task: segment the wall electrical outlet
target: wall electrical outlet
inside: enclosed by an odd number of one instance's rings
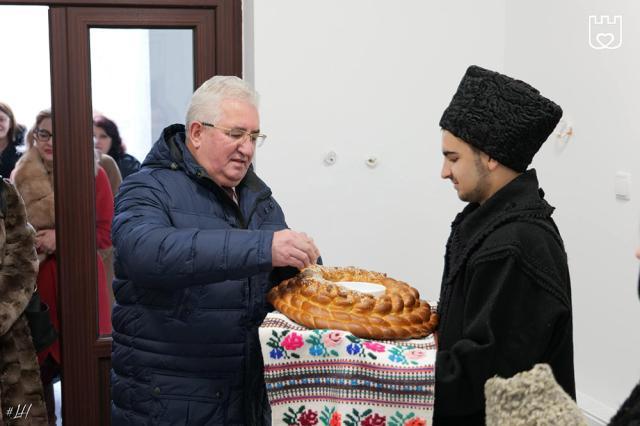
[[[631,184],[631,174],[627,172],[622,172],[620,171],[616,173],[614,182],[614,188],[615,194],[617,199],[626,201],[630,200]]]

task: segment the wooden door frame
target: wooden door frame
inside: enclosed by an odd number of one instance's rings
[[[242,17],[241,0],[117,0],[107,1],[85,0],[20,0],[6,1],[0,0],[0,4],[50,6],[49,16],[53,123],[56,140],[66,142],[54,144],[54,180],[58,260],[59,308],[62,334],[61,347],[64,364],[62,387],[63,399],[62,409],[64,425],[110,424],[110,394],[109,378],[111,351],[111,337],[98,337],[97,302],[98,287],[97,278],[95,222],[95,192],[92,143],[88,143],[92,134],[92,112],[89,61],[89,27],[138,28],[190,28],[194,30],[194,82],[196,87],[214,74],[242,75]]]

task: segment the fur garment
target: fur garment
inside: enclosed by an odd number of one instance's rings
[[[38,267],[34,245],[35,233],[32,227],[27,223],[25,207],[15,188],[7,180],[0,180],[4,216],[0,221],[0,412],[0,425],[39,425],[48,423],[40,375],[40,371],[27,320],[24,311],[35,289]],[[10,408],[13,413],[8,415]],[[21,409],[22,416],[18,416]]]
[[[486,426],[537,425],[564,425],[587,426],[587,423],[576,403],[558,384],[555,380],[551,369],[548,364],[536,364],[532,370],[519,373],[508,379],[497,377],[491,378],[485,383],[486,409]]]
[[[450,132],[467,143],[474,146],[502,164],[518,172],[524,172],[543,143],[550,135],[562,116],[562,110],[557,104],[541,95],[539,91],[528,84],[499,73],[476,66],[469,66],[450,104],[445,111],[440,121],[440,127]]]
[[[13,173],[13,181],[19,193],[22,197],[26,208],[30,224],[37,230],[48,229],[55,229],[55,214],[53,185],[52,168],[46,166],[36,148],[32,147],[26,151],[17,163]]]

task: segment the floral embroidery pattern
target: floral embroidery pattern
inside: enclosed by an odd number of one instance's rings
[[[341,424],[341,414],[337,412],[334,412],[330,420],[329,425],[330,426],[340,426]]]
[[[278,333],[273,329],[272,334],[267,343],[268,346],[273,349],[268,353],[272,359],[279,359],[284,357],[285,359],[296,358],[300,358],[300,355],[289,351],[293,351],[302,347],[304,344],[303,338],[300,334],[293,332],[290,333],[290,330],[285,330],[280,333]]]
[[[367,341],[366,340],[363,344],[366,348],[374,352],[385,352],[386,348],[385,345],[377,342]]]
[[[377,414],[370,415],[365,418],[361,423],[362,426],[386,426],[386,416],[380,416],[380,415],[376,413]]]
[[[403,426],[426,426],[426,420],[425,420],[421,418],[414,418],[410,420],[406,422],[405,422]]]
[[[335,347],[342,343],[343,340],[346,333],[342,331],[334,330],[326,332],[322,336],[322,340],[326,347]]]
[[[417,348],[410,347],[392,346],[389,350],[389,355],[388,359],[393,362],[405,365],[411,364],[414,365],[418,365],[417,360],[424,359],[427,355],[427,351]]]
[[[428,354],[428,350],[406,346],[400,346],[385,344],[379,342],[361,339],[346,332],[334,330],[313,330],[305,341],[301,334],[287,330],[278,333],[272,329],[272,335],[266,344],[273,349],[269,352],[270,359],[280,359],[301,358],[298,353],[292,352],[304,347],[306,342],[309,355],[327,357],[331,356],[338,357],[342,355],[337,351],[344,343],[349,342],[342,350],[346,350],[346,355],[366,357],[376,360],[379,355],[386,352],[389,360],[395,363],[406,365],[418,365],[418,361],[423,360]]]
[[[318,423],[318,417],[317,412],[313,411],[310,409],[301,414],[298,418],[298,422],[300,426],[310,426],[317,425]]]
[[[391,418],[389,422],[388,426],[426,426],[427,424],[425,419],[418,417],[417,418],[413,412],[411,412],[405,415],[401,414],[398,410]]]
[[[313,330],[312,334],[306,339],[306,343],[310,343],[309,354],[313,356],[334,356],[338,358],[339,354],[336,350],[328,348],[337,346],[343,339],[344,333],[339,331],[317,330]]]
[[[375,423],[371,423],[373,417],[371,409],[368,409],[361,413],[357,410],[353,409],[351,413],[347,414],[346,413],[344,425],[347,426],[357,426],[361,425],[368,426],[373,426],[374,424]],[[377,414],[375,414],[376,418],[383,418],[384,423],[375,424],[376,426],[386,425],[386,421],[384,417],[381,417]],[[370,422],[365,424],[365,421]]]
[[[284,415],[282,419],[285,424],[299,426],[311,426],[316,425],[319,421],[324,426],[427,426],[426,420],[416,416],[414,412],[403,414],[397,410],[387,423],[387,416],[378,413],[374,413],[372,409],[367,409],[362,412],[354,409],[344,417],[344,424],[342,414],[333,407],[324,406],[319,417],[316,411],[314,411],[302,405],[296,410],[290,407]]]
[[[282,420],[285,424],[289,425],[302,426],[313,426],[318,424],[318,417],[317,412],[310,409],[306,410],[304,405],[295,410],[290,407],[287,413],[284,414]]]
[[[413,348],[406,351],[405,352],[405,357],[409,360],[420,360],[426,357],[428,352],[424,349],[417,348]]]
[[[342,414],[336,411],[335,407],[328,408],[330,407],[325,406],[322,411],[320,416],[320,420],[324,426],[342,426]]]
[[[377,356],[372,351],[381,352],[380,347],[381,345],[384,350],[384,345],[376,342],[365,341],[355,336],[349,334],[345,336],[351,343],[346,347],[348,355],[355,355],[363,357],[369,357],[372,359],[376,360]],[[376,348],[372,349],[371,347]]]

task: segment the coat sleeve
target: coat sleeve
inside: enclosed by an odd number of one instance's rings
[[[26,212],[22,200],[13,186],[6,181],[0,178],[2,202],[5,208],[4,214],[2,218],[2,244],[0,264],[0,336],[2,336],[9,330],[24,311],[34,291],[38,269],[37,255],[35,249],[35,232],[26,220]]]
[[[273,230],[256,230],[177,228],[172,225],[167,205],[168,195],[160,184],[148,173],[138,173],[125,180],[116,199],[116,210],[113,226],[112,237],[115,249],[117,277],[128,279],[141,286],[173,289],[249,277],[261,272],[269,272],[272,268],[271,246],[273,237]]]
[[[484,409],[484,383],[495,375],[510,377],[519,372],[530,369],[547,352],[556,326],[565,318],[568,311],[567,307],[542,286],[517,256],[505,254],[474,262],[466,270],[469,277],[464,284],[468,285],[467,297],[464,302],[462,338],[456,342],[447,350],[438,351],[436,359],[436,396],[439,416],[462,416],[472,414]]]

